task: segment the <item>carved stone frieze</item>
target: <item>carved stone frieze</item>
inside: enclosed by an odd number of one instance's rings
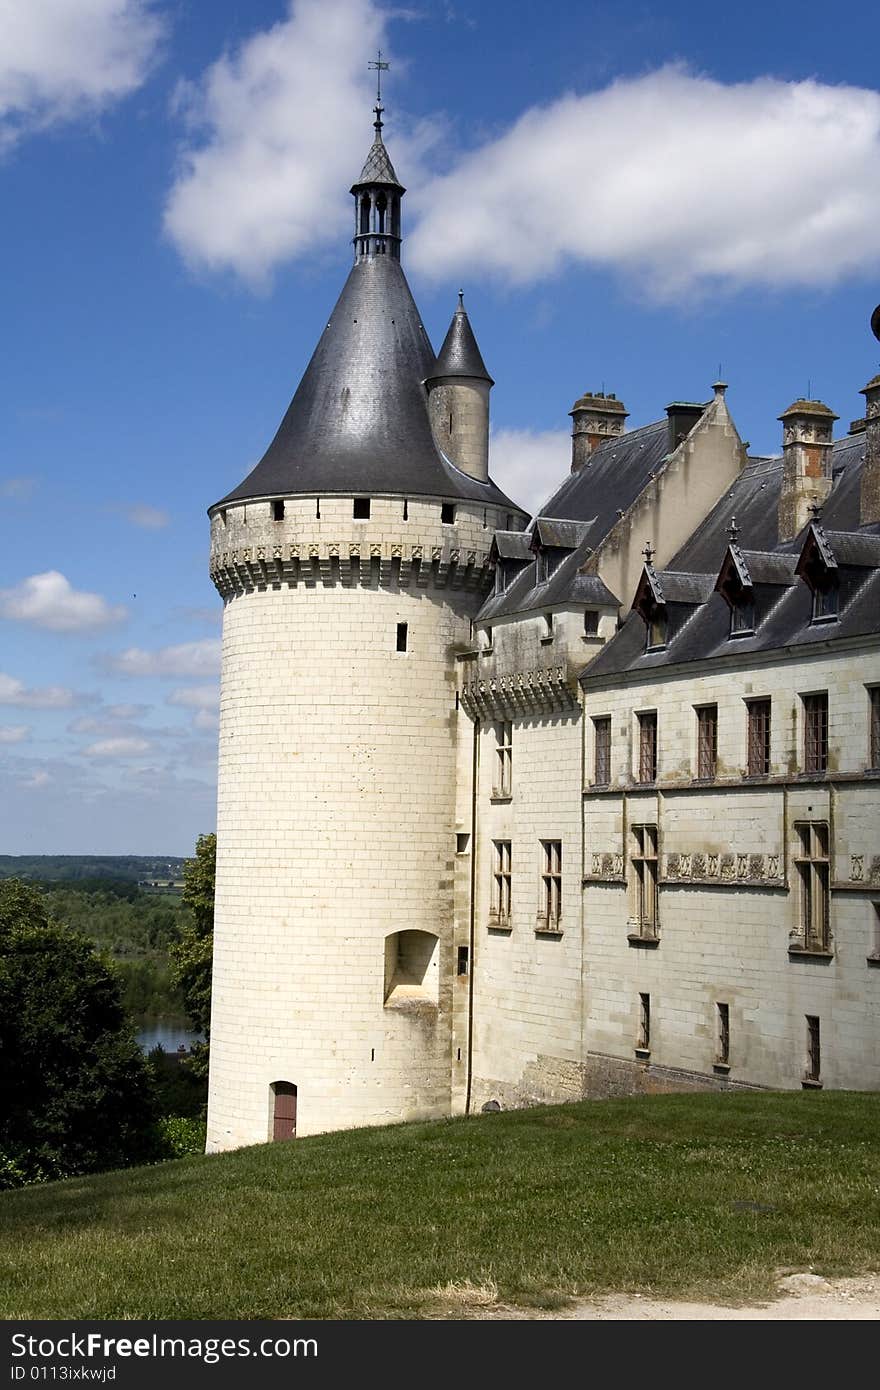
[[[663,882],[724,882],[751,885],[781,886],[783,881],[780,873],[781,857],[778,853],[764,854],[725,853],[696,851],[688,852],[678,852],[666,853]]]

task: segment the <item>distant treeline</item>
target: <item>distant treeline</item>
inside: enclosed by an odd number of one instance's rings
[[[47,908],[52,918],[88,936],[104,954],[111,957],[122,975],[126,1008],[137,1024],[162,1015],[182,1017],[185,1013],[183,1000],[172,984],[168,948],[177,939],[188,916],[177,895],[160,896],[140,890],[133,881],[86,878],[43,882],[40,886],[45,896]]]
[[[72,881],[96,879],[114,879],[136,883],[141,880],[159,880],[180,879],[185,860],[181,857],[132,856],[24,855],[16,856],[0,855],[0,879],[13,877],[41,882]]]

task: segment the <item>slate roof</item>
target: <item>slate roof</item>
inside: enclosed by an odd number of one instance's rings
[[[392,186],[402,193],[405,191],[397,177],[380,132],[378,132],[369,152],[358,181],[352,187],[352,193],[363,185],[374,184],[382,184]]]
[[[595,518],[592,540],[594,547],[603,539],[617,522],[620,511],[625,511],[636,499],[668,454],[668,420],[659,421],[608,439],[595,449],[584,466],[569,476],[538,512],[542,517],[584,521]]]
[[[864,433],[837,442],[832,451],[833,488],[823,507],[822,524],[833,545],[853,556],[850,578],[842,592],[839,618],[832,622],[812,622],[812,596],[807,583],[791,580],[807,532],[780,546],[778,539],[777,510],[782,478],[782,459],[753,459],[673,559],[669,569],[705,573],[715,579],[730,544],[728,527],[734,515],[742,541],[758,545],[743,552],[747,565],[762,575],[761,582],[779,589],[760,619],[754,634],[730,637],[730,608],[721,593],[713,591],[659,651],[645,651],[645,622],[632,611],[619,631],[581,674],[582,685],[624,672],[634,673],[710,658],[739,657],[747,653],[810,645],[880,632],[880,527],[859,528],[859,485],[865,450]]]
[[[454,314],[432,373],[432,379],[462,377],[487,381],[491,387],[494,383],[486,368],[466,311],[461,304]]]
[[[259,463],[241,484],[214,506],[246,499],[327,493],[428,495],[492,503],[526,516],[493,482],[481,483],[455,467],[438,449],[429,422],[424,381],[434,371],[434,354],[399,261],[389,256],[378,256],[355,263],[278,431]]]
[[[485,622],[566,602],[619,606],[620,600],[598,579],[578,573],[580,567],[616,524],[621,514],[634,502],[668,455],[669,423],[666,419],[606,440],[594,450],[585,466],[569,476],[540,510],[530,529],[541,545],[550,549],[573,549],[555,568],[547,581],[537,583],[538,567],[536,559],[514,579],[503,593],[489,597],[474,621]]]
[[[565,603],[619,606],[619,600],[597,575],[581,575],[578,570],[591,550],[588,533],[581,543],[562,558],[545,581],[537,582],[537,565],[534,559],[515,577],[501,594],[491,595],[484,604],[475,621],[492,622],[502,617],[542,610]]]

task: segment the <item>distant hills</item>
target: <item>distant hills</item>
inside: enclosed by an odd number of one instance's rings
[[[69,882],[79,880],[110,879],[134,882],[169,882],[182,879],[184,857],[131,856],[25,855],[0,855],[0,879],[13,877],[41,882]]]

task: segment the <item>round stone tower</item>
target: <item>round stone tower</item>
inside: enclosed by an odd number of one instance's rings
[[[489,480],[451,462],[438,446],[430,425],[426,385],[438,366],[400,264],[402,188],[383,144],[381,110],[377,105],[374,142],[357,184],[354,266],[275,438],[246,480],[211,508],[211,575],[224,601],[218,804],[218,844],[208,1149],[216,1150],[299,1134],[449,1113],[453,1070],[451,1022],[455,976],[452,933],[456,758],[455,654],[469,644],[469,624],[489,586],[489,547],[495,529],[521,528],[528,518]]]

